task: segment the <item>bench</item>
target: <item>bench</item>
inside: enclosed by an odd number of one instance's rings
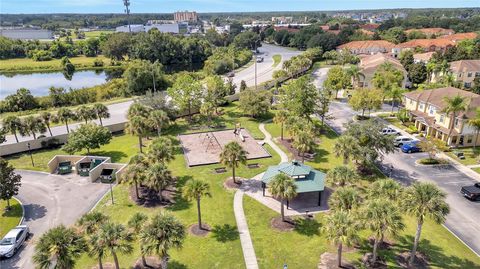
[[[227,171],[225,167],[219,167],[221,168],[216,168],[214,169],[216,173],[225,173]]]
[[[253,163],[251,164],[247,164],[247,167],[251,169],[258,168],[261,166],[257,163]]]

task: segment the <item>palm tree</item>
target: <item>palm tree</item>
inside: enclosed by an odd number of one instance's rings
[[[329,206],[332,210],[336,210],[351,211],[359,207],[361,201],[361,197],[357,189],[348,185],[347,187],[341,187],[335,190],[331,196],[329,200]]]
[[[274,123],[282,125],[281,126],[281,140],[285,139],[284,138],[284,126],[288,119],[288,112],[285,110],[281,109],[280,111],[279,109],[275,115],[274,120],[273,118]]]
[[[50,126],[52,119],[53,116],[52,115],[50,112],[45,111],[40,113],[40,117],[47,128],[49,132],[50,136],[53,136]]]
[[[368,191],[368,195],[371,199],[379,197],[383,197],[388,199],[391,201],[399,201],[402,194],[402,190],[403,190],[402,186],[397,182],[395,180],[389,179],[382,179],[374,182],[371,186]]]
[[[358,84],[358,82],[360,79],[360,77],[364,77],[364,74],[362,73],[360,68],[356,65],[351,65],[346,71],[347,75],[351,77],[353,88],[354,90]]]
[[[284,211],[284,207],[285,201],[293,199],[297,194],[297,187],[294,180],[290,177],[285,174],[281,173],[276,175],[269,184],[269,189],[271,194],[276,198],[281,200],[281,213],[282,221],[285,221]]]
[[[152,142],[148,148],[148,151],[147,156],[150,161],[154,163],[156,162],[160,162],[165,163],[170,161],[173,160],[174,156],[174,147],[173,147],[171,139],[164,137],[158,137]]]
[[[25,117],[21,122],[21,126],[20,133],[25,136],[26,135],[32,135],[35,140],[36,138],[36,132],[43,133],[47,130],[46,129],[45,125],[41,119],[36,117],[32,115]]]
[[[151,124],[157,131],[158,136],[162,135],[161,134],[161,130],[169,125],[169,118],[166,112],[162,110],[154,110],[152,111],[151,111],[148,118]]]
[[[447,113],[445,114],[451,115],[449,125],[449,131],[447,141],[447,145],[448,143],[448,139],[450,139],[451,133],[455,126],[456,117],[457,113],[467,110],[467,106],[465,98],[460,96],[461,95],[457,95],[453,97],[448,97],[448,96],[444,98],[445,106],[442,112]]]
[[[387,96],[391,98],[392,99],[391,112],[393,115],[393,111],[395,106],[397,102],[395,101],[400,100],[401,100],[402,97],[404,92],[402,88],[396,85],[395,85],[387,92]]]
[[[129,117],[129,122],[127,124],[126,129],[128,133],[138,136],[139,145],[139,149],[140,153],[143,153],[143,147],[142,138],[147,135],[149,130],[148,126],[148,122],[143,117],[139,116],[134,116],[130,118]]]
[[[234,141],[232,141],[225,145],[220,155],[220,162],[225,165],[232,169],[232,172],[233,182],[236,183],[235,172],[235,168],[239,166],[240,163],[245,165],[247,161],[247,153],[238,142]]]
[[[135,188],[136,198],[139,199],[140,195],[139,196],[138,184],[144,183],[145,179],[145,172],[147,169],[147,163],[145,157],[141,154],[137,154],[130,159],[129,164],[125,169],[125,175],[121,180],[126,183],[130,185],[134,185]]]
[[[210,188],[209,184],[206,182],[199,180],[192,179],[188,181],[182,189],[182,194],[184,198],[190,201],[192,200],[196,200],[197,204],[198,225],[200,229],[203,229],[202,226],[201,216],[200,201],[202,197],[211,197]]]
[[[341,166],[338,166],[328,171],[326,176],[327,182],[332,185],[335,185],[343,187],[344,186],[352,183],[357,179],[357,175],[355,171],[349,167],[345,165]]]
[[[142,118],[148,119],[149,116],[152,109],[140,103],[136,102],[129,107],[127,114],[127,117],[130,121],[133,117],[137,116],[144,117]]]
[[[103,213],[97,212],[91,212],[82,216],[77,222],[77,224],[83,232],[84,234],[88,236],[88,240],[90,248],[89,250],[89,254],[98,258],[99,268],[102,269],[103,267],[102,260],[105,255],[106,248],[104,242],[99,238],[97,233],[101,225],[105,224],[109,220],[108,216],[104,215]]]
[[[396,236],[405,226],[402,219],[402,215],[398,209],[397,205],[392,201],[388,199],[382,198],[384,199],[376,199],[369,201],[367,205],[363,214],[365,221],[365,226],[373,232],[374,239],[373,250],[373,257],[372,262],[374,265],[377,259],[377,254],[378,244],[383,241],[384,236],[387,234],[392,236]]]
[[[57,111],[56,120],[57,120],[64,123],[66,127],[67,133],[69,133],[69,128],[68,124],[69,120],[75,119],[75,115],[70,109],[63,107]]]
[[[94,234],[99,228],[102,224],[106,223],[109,219],[109,217],[100,212],[95,212],[95,211],[83,215],[77,222],[77,224],[80,228],[85,234],[90,235]]]
[[[346,165],[348,164],[350,159],[355,153],[357,147],[357,143],[356,139],[351,136],[347,135],[341,135],[337,140],[337,141],[334,146],[334,151],[336,156],[339,157],[341,156],[343,159],[343,164]]]
[[[178,249],[182,247],[186,234],[184,225],[173,216],[163,211],[152,218],[150,222],[142,230],[140,234],[140,241],[143,247],[143,254],[157,254],[162,261],[161,268],[166,269],[169,257],[168,252],[171,248],[176,248]]]
[[[475,117],[468,120],[468,124],[474,129],[475,129],[475,133],[476,133],[474,142],[473,147],[474,151],[475,150],[478,139],[478,136],[480,132],[480,108],[477,108]]]
[[[302,157],[302,163],[304,162],[305,158],[305,153],[314,150],[315,146],[316,146],[313,133],[308,130],[301,130],[303,131],[298,132],[292,144],[294,148],[298,150]]]
[[[449,205],[445,202],[446,194],[435,185],[431,183],[415,183],[407,188],[402,202],[402,206],[406,211],[414,216],[417,220],[417,228],[414,243],[409,262],[410,267],[412,266],[415,258],[416,252],[420,238],[422,226],[426,218],[432,219],[435,223],[441,224],[445,222],[446,216],[450,212]]]
[[[49,230],[40,237],[35,247],[35,252],[33,258],[33,260],[37,268],[44,269],[52,268],[65,269],[74,268],[75,263],[75,259],[79,258],[86,249],[86,243],[81,235],[77,233],[73,228],[67,228],[62,225],[60,225]]]
[[[108,118],[110,117],[110,113],[109,112],[108,107],[101,103],[97,103],[93,105],[93,110],[100,122],[101,126],[103,126],[102,118]]]
[[[338,246],[337,247],[337,251],[338,267],[342,267],[341,261],[342,259],[342,253],[343,245],[350,246],[356,242],[357,242],[359,238],[358,234],[359,228],[359,223],[355,219],[350,213],[346,211],[341,210],[339,211],[334,211],[327,216],[325,225],[322,230],[325,232],[327,240]]]
[[[87,125],[89,119],[90,120],[91,120],[97,117],[94,110],[88,106],[82,105],[76,109],[76,115],[79,119],[83,119]]]
[[[20,120],[18,117],[11,115],[6,117],[5,117],[2,122],[2,123],[4,130],[13,134],[15,138],[17,143],[19,142],[17,134],[17,132],[20,132],[21,128],[22,125]]]
[[[139,238],[145,224],[148,219],[148,216],[140,212],[137,212],[132,216],[128,222],[128,226],[132,231],[135,236]],[[143,249],[143,244],[140,244],[141,253],[142,263],[144,267],[148,267],[145,257]]]
[[[133,250],[131,243],[133,240],[132,234],[128,231],[124,225],[107,222],[101,226],[98,232],[98,240],[102,240],[106,248],[111,254],[114,259],[115,267],[116,269],[120,268],[117,254],[130,254]]]
[[[147,171],[145,176],[146,184],[149,188],[155,190],[158,194],[161,203],[163,200],[162,191],[170,184],[172,183],[173,179],[171,173],[167,168],[165,164],[161,163],[154,163],[148,167]]]

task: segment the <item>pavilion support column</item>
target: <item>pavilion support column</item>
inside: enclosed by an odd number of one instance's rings
[[[287,209],[289,209],[289,200],[287,200],[286,203]]]
[[[318,206],[321,206],[322,192],[323,191],[319,191],[318,195],[319,193],[318,198]]]
[[[264,185],[266,185],[263,181],[262,184],[262,192],[264,197],[265,195],[265,190],[266,186]]]

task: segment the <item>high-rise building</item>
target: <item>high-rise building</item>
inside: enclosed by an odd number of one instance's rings
[[[190,11],[178,11],[174,13],[174,21],[179,22],[194,22],[198,21],[198,16],[196,12],[194,11],[188,12]]]

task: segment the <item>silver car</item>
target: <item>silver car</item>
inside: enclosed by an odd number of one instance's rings
[[[22,245],[28,236],[29,232],[29,228],[25,225],[19,225],[8,232],[0,242],[0,257],[4,257],[9,258],[13,256],[16,252]]]
[[[401,136],[394,138],[394,146],[398,147],[402,147],[403,145],[412,141],[414,141],[415,140],[409,137]]]

